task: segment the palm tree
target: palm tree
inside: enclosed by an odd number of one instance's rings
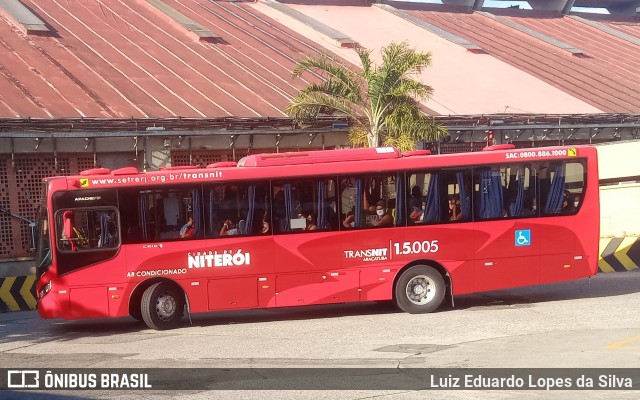
[[[355,146],[364,146],[393,145],[402,150],[414,149],[417,140],[435,140],[446,134],[446,129],[420,110],[420,101],[428,99],[433,93],[433,88],[420,82],[411,75],[419,73],[431,63],[431,53],[418,52],[408,46],[406,42],[399,43],[393,42],[381,49],[382,63],[378,66],[373,63],[370,56],[372,52],[361,48],[356,49],[363,70],[355,71],[343,65],[336,59],[325,54],[300,61],[291,74],[295,78],[306,72],[314,73],[321,78],[321,82],[311,84],[302,90],[285,109],[286,113],[302,124],[321,115],[343,115],[351,118],[355,123],[349,134],[350,143]]]

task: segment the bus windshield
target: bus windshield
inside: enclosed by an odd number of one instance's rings
[[[45,205],[41,205],[40,208],[38,218],[38,234],[36,267],[37,276],[41,276],[51,264],[52,260],[49,236],[50,232],[48,218],[48,212]]]

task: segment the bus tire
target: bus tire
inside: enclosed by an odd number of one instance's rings
[[[174,327],[179,323],[182,318],[184,310],[184,296],[179,289],[172,285],[162,282],[158,282],[147,288],[143,294],[141,301],[141,310],[142,318],[147,325],[152,329],[161,330],[169,329]]]
[[[406,312],[414,314],[431,312],[437,309],[441,304],[444,298],[446,289],[444,280],[441,274],[435,269],[429,266],[421,265],[416,265],[404,271],[398,280],[395,287],[395,302],[400,309]]]

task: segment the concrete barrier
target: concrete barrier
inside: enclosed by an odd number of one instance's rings
[[[0,278],[0,312],[13,311],[36,310],[36,291],[35,287],[36,275],[28,275],[26,276],[16,276]]]
[[[628,236],[619,238],[604,238],[600,239],[600,257],[598,265],[600,272],[622,272],[640,268],[640,238],[636,236]]]

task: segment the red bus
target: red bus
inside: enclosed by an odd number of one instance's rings
[[[220,163],[201,168],[177,167],[142,173],[133,168],[88,170],[74,176],[47,178],[44,182],[44,200],[40,213],[37,270],[38,311],[42,317],[70,319],[131,316],[158,330],[176,326],[185,313],[366,301],[393,300],[404,312],[419,313],[435,311],[445,299],[464,294],[589,277],[597,273],[599,229],[597,150],[588,146],[518,149],[502,144],[472,154],[430,155],[428,151],[401,153],[393,148],[370,148],[250,155],[236,163]]]

